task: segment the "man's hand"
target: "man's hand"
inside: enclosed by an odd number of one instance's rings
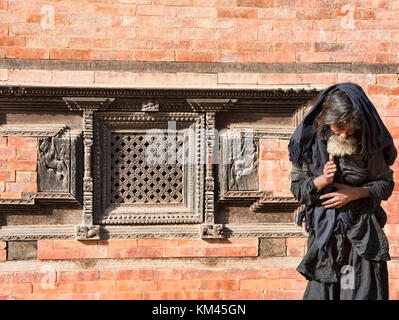
[[[317,189],[319,190],[323,188],[333,182],[334,177],[335,173],[337,170],[336,164],[334,162],[334,156],[330,154],[329,156],[329,160],[325,165],[323,170],[323,174],[318,177],[314,179],[314,183]]]
[[[340,208],[342,207],[351,201],[361,198],[369,197],[369,192],[367,187],[353,187],[343,184],[335,183],[332,185],[338,189],[334,192],[333,192],[320,196],[319,200],[329,199],[321,203],[325,208]]]

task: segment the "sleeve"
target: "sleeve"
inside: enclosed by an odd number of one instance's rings
[[[315,205],[319,201],[318,198],[319,194],[317,189],[314,183],[314,178],[309,173],[305,165],[300,168],[296,167],[293,164],[291,172],[291,186],[290,190],[299,203],[309,205]]]
[[[369,198],[370,206],[374,208],[379,205],[382,200],[387,200],[391,195],[393,191],[394,186],[393,175],[393,171],[389,169],[389,172],[378,179],[367,183],[365,186],[367,186],[370,194]]]
[[[369,182],[363,185],[367,186],[370,194],[369,198],[370,206],[374,208],[378,206],[382,200],[387,200],[391,195],[393,191],[394,187],[393,171],[389,167],[383,159],[381,159],[379,154],[373,154],[369,156],[368,161],[371,161],[370,169]]]

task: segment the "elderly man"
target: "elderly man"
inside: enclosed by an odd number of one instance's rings
[[[297,200],[305,206],[298,217],[298,224],[306,223],[306,229],[309,233],[307,254],[296,269],[309,281],[303,298],[307,300],[381,300],[388,299],[388,279],[387,262],[390,258],[387,239],[382,228],[386,222],[386,214],[380,205],[382,200],[387,200],[393,191],[393,173],[389,167],[395,161],[397,154],[392,138],[379,116],[375,108],[360,86],[352,83],[342,83],[330,87],[323,92],[291,137],[289,145],[290,160],[293,165],[291,173],[291,191]]]

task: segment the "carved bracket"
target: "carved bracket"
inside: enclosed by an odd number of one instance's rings
[[[205,225],[201,225],[201,231],[200,231],[202,240],[203,239],[220,239],[225,237],[225,235],[224,228],[222,224],[203,224]]]
[[[76,226],[76,240],[100,240],[100,226],[98,225],[92,225],[88,226],[86,225],[82,225],[80,226]]]

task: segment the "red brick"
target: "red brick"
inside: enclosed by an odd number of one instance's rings
[[[12,136],[8,138],[8,145],[9,147],[28,148],[36,148],[37,146],[37,138],[23,137],[12,137]]]
[[[79,257],[79,249],[77,248],[72,248],[68,249],[46,249],[38,250],[38,258],[39,260],[60,259],[78,259]]]
[[[239,290],[240,285],[239,284],[239,280],[201,280],[200,283],[200,290]]]
[[[117,282],[117,291],[121,292],[140,291],[154,291],[158,289],[158,285],[156,281],[147,281],[127,280],[122,280]]]
[[[100,293],[115,292],[117,291],[117,285],[115,281],[111,280],[110,281],[104,280],[106,281],[86,281],[76,282],[76,292],[91,293],[102,292]]]
[[[230,279],[223,276],[224,274],[223,272],[218,270],[202,269],[184,269],[186,270],[182,270],[182,279]]]
[[[9,295],[16,294],[28,294],[32,293],[32,284],[18,284],[4,283],[0,283],[0,290],[1,294]]]
[[[141,298],[142,292],[115,292],[111,293],[102,293],[99,295],[99,299],[102,300],[140,300]]]
[[[132,54],[131,50],[95,50],[93,53],[93,60],[131,60],[132,58]]]
[[[228,269],[223,271],[222,274],[222,278],[225,279],[258,279],[263,277],[263,273],[262,270],[258,269],[242,268],[244,269]],[[217,273],[217,278],[219,277]]]
[[[7,182],[6,185],[6,192],[12,193],[25,192],[36,192],[37,190],[37,183],[22,183],[18,182],[14,183],[10,182]]]
[[[166,51],[162,50],[162,51],[141,50],[139,51],[135,51],[133,55],[135,61],[174,61],[174,51]]]
[[[7,147],[7,137],[4,137],[0,136],[0,147]],[[2,70],[4,70],[3,68]]]
[[[20,199],[21,197],[21,193],[19,192],[20,193],[3,192],[5,193],[0,193],[0,198],[3,199]]]
[[[137,16],[145,15],[150,16],[176,16],[176,9],[175,7],[167,6],[147,5],[141,5],[137,6]]]
[[[281,289],[286,290],[302,290],[306,288],[307,282],[306,280],[288,279],[281,279]]]
[[[265,289],[272,290],[278,290],[280,286],[280,280],[278,279],[242,279],[244,280],[240,280],[240,290],[267,290]]]
[[[390,290],[398,290],[399,288],[399,279],[389,279],[389,286]]]
[[[11,182],[15,181],[15,171],[0,171],[0,181],[5,182]],[[7,191],[9,191],[8,189]],[[19,190],[18,192],[20,192]]]
[[[305,247],[303,246],[288,246],[287,249],[287,256],[292,257],[300,257],[304,256],[305,252]]]
[[[180,50],[176,51],[176,61],[184,61],[205,62],[213,62],[216,60],[215,57],[215,53],[211,52],[197,52],[185,50]]]
[[[36,148],[17,148],[17,159],[20,160],[36,160],[37,158],[37,152]]]
[[[264,293],[263,299],[266,300],[302,300],[303,296],[303,290],[295,291],[274,291],[266,290]]]
[[[122,256],[125,258],[152,258],[161,257],[162,255],[162,249],[160,248],[152,248],[146,247],[148,248],[134,248],[122,249]]]
[[[16,174],[16,182],[27,183],[36,183],[37,181],[37,173],[35,172],[25,172],[17,171]]]
[[[162,256],[165,257],[189,257],[202,256],[204,252],[204,248],[163,248],[162,251]]]
[[[253,8],[217,8],[217,17],[222,18],[256,18],[257,16],[257,9]]]
[[[0,250],[0,261],[6,261],[7,259],[7,251],[5,250]]]
[[[24,47],[25,45],[25,37],[23,36],[0,36],[0,46],[20,47]]]
[[[5,159],[16,159],[16,148],[14,147],[0,147],[0,159],[4,160]]]
[[[182,270],[176,269],[169,269],[171,270],[165,269],[167,270],[156,270],[158,271],[154,274],[153,275],[154,277],[158,276],[158,279],[163,280],[178,280],[182,279]],[[154,280],[152,279],[147,279],[149,275],[145,276],[144,275],[144,269],[143,272],[142,280]]]
[[[38,283],[34,282],[33,285],[33,293],[36,294],[54,293],[63,294],[68,293],[72,293],[76,292],[76,283],[72,282],[73,283],[57,283],[59,282],[51,283],[45,283],[45,286],[43,282]]]
[[[11,272],[1,272],[0,275],[0,283],[12,283],[13,281],[13,273]]]
[[[200,280],[196,280],[194,279],[192,280],[163,280],[159,281],[159,290],[164,291],[177,291],[182,290],[186,291],[193,290],[198,290],[200,287]]]
[[[308,237],[305,238],[287,238],[286,241],[286,245],[289,246],[302,246],[306,245]]]
[[[243,290],[223,291],[223,299],[226,300],[259,300],[263,299],[263,289],[261,290],[255,290],[249,289],[251,290]]]
[[[8,58],[29,59],[49,59],[49,50],[47,49],[30,48],[18,47],[16,48],[12,47],[8,47],[6,50],[6,57]]]
[[[93,51],[91,50],[86,50],[80,49],[82,50],[76,49],[51,49],[50,52],[50,59],[61,60],[92,60],[93,58]]]
[[[57,282],[67,282],[86,281],[94,281],[99,280],[99,271],[93,270],[86,270],[82,271],[59,271],[57,274]]]
[[[120,270],[116,271],[116,279],[121,280],[141,280],[142,278],[142,272],[139,270]]]
[[[1,0],[0,3],[0,10],[7,10],[8,8],[8,1],[6,0]]]
[[[137,247],[137,241],[139,240],[133,239],[125,239],[123,240],[100,240],[99,243],[100,246],[117,247],[122,248],[133,247]]]
[[[230,247],[226,248],[205,248],[204,256],[208,257],[211,256],[218,256],[222,257],[223,256],[227,257],[236,256],[243,256],[243,252],[242,248],[238,247]]]
[[[9,170],[24,171],[36,171],[37,166],[37,162],[36,161],[28,160],[8,160],[8,168]]]

